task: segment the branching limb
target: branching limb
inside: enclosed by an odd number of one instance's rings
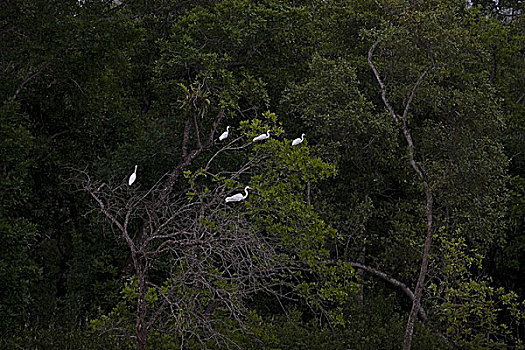
[[[412,302],[414,302],[415,296],[411,289],[407,285],[388,274],[372,267],[358,262],[346,261],[345,260],[344,264],[349,264],[353,267],[366,271],[376,276],[381,278],[394,286],[399,288],[409,297]],[[425,310],[421,307],[418,314],[421,321],[426,321],[428,317]],[[326,264],[332,265],[336,265],[338,261],[327,261]]]
[[[85,170],[75,170],[85,176],[86,180],[81,183],[83,190],[87,192],[95,201],[97,203],[101,213],[116,227],[117,227],[120,232],[128,245],[133,255],[135,255],[137,251],[136,247],[133,241],[129,235],[127,230],[127,226],[129,222],[131,214],[131,210],[128,210],[125,216],[123,223],[118,220],[117,216],[115,216],[110,208],[108,208],[104,201],[100,191],[107,186],[104,182],[96,188],[91,181],[91,179]]]
[[[372,60],[376,48],[380,41],[376,40],[369,50],[368,55],[368,63],[372,70],[381,88],[381,96],[384,104],[396,123],[401,124],[400,127],[408,146],[410,164],[426,187],[426,177],[421,165],[416,162],[415,157],[415,148],[412,136],[407,124],[407,118],[410,106],[420,86],[429,72],[431,72],[435,67],[435,63],[434,54],[430,51],[431,63],[427,68],[420,76],[412,88],[408,99],[401,117],[398,116],[387,97],[387,88]]]

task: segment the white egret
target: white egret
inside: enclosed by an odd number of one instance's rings
[[[239,193],[229,197],[226,197],[225,201],[228,202],[238,202],[243,200],[247,198],[248,194],[248,189],[252,189],[251,187],[247,186],[244,188],[245,194],[243,197],[242,193]]]
[[[303,140],[305,135],[304,132],[300,138],[298,138],[294,139],[292,143],[292,146],[295,146],[303,142]]]
[[[219,138],[219,141],[221,141],[227,138],[229,134],[229,130],[230,126],[227,126],[227,127],[226,131],[221,134]]]
[[[134,174],[133,172],[129,178],[129,186],[131,186],[134,182],[136,179],[137,165],[135,165],[135,167]]]
[[[262,134],[254,138],[253,137],[253,142],[266,140],[267,139],[270,137],[270,130],[267,130],[266,134]]]

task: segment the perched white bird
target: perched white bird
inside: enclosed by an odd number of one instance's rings
[[[262,134],[254,138],[253,137],[253,142],[266,140],[267,139],[270,137],[270,130],[267,130],[266,134]]]
[[[219,141],[221,141],[227,138],[229,134],[229,130],[230,126],[227,126],[227,127],[226,131],[221,134],[219,138]]]
[[[245,194],[243,197],[242,193],[239,193],[229,197],[226,197],[225,201],[228,202],[236,202],[241,201],[247,198],[248,194],[248,189],[252,189],[251,187],[247,186],[244,188]]]
[[[295,146],[303,142],[303,141],[305,134],[303,133],[301,137],[302,138],[297,138],[293,140],[292,145],[293,146]]]
[[[134,174],[133,172],[129,178],[129,182],[128,182],[130,186],[133,184],[136,179],[137,165],[135,165],[135,169]]]

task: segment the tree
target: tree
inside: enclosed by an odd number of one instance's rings
[[[245,136],[249,139],[269,128],[276,138],[283,132],[276,124],[275,115],[266,113],[268,120],[263,124],[258,120],[243,123],[240,128],[243,133],[211,156],[205,167],[193,171],[187,170],[198,153],[215,146],[216,130],[223,113],[217,115],[205,143],[198,142],[199,120],[195,113],[191,113],[192,129],[186,129],[182,151],[185,155],[175,169],[159,179],[152,187],[143,191],[134,189],[142,183],[139,172],[137,184],[129,187],[121,182],[114,185],[94,181],[84,172],[80,175],[81,186],[94,200],[98,211],[103,214],[114,229],[127,242],[133,261],[134,277],[125,294],[136,300],[136,314],[135,331],[138,349],[144,349],[151,332],[175,332],[181,345],[195,337],[204,345],[210,338],[215,342],[228,342],[226,335],[221,333],[221,324],[225,322],[224,317],[232,318],[237,327],[242,326],[246,311],[245,300],[260,292],[267,292],[283,298],[294,290],[292,280],[305,268],[312,269],[323,256],[322,244],[331,232],[306,203],[304,197],[304,186],[307,181],[314,182],[331,174],[331,168],[317,158],[310,158],[307,147],[293,148],[288,140],[281,141],[272,138],[263,145],[255,146],[255,153],[245,152],[249,160],[233,171],[214,163],[230,151],[252,148],[251,142],[237,145]],[[237,188],[242,177],[255,189],[245,202],[228,204],[223,201],[230,189]],[[183,172],[189,186],[173,191],[176,182],[180,186]],[[123,327],[106,318],[105,328]],[[184,146],[193,141],[196,148],[188,149]],[[212,184],[202,178],[211,176]],[[316,268],[311,272],[319,273],[323,268]],[[192,102],[191,108],[203,106]]]
[[[380,41],[376,41],[369,50],[368,61],[381,87],[381,95],[384,103],[395,122],[399,125],[408,147],[409,163],[418,176],[423,186],[426,199],[425,209],[427,218],[427,229],[420,274],[415,288],[414,297],[410,314],[407,324],[407,328],[404,342],[403,349],[410,349],[412,340],[414,325],[421,306],[421,299],[428,267],[430,250],[434,231],[433,222],[433,193],[430,187],[423,169],[415,158],[415,147],[413,141],[412,135],[407,125],[407,118],[410,105],[418,89],[426,75],[435,68],[435,60],[431,51],[430,54],[431,64],[423,72],[415,83],[405,104],[402,114],[396,114],[386,95],[386,87],[372,60],[374,52]]]
[[[422,265],[419,254],[436,233],[436,228],[445,225],[447,232],[456,232],[465,238],[471,248],[484,255],[497,243],[502,231],[505,208],[505,159],[501,145],[502,115],[498,105],[496,91],[487,80],[489,76],[481,63],[487,58],[473,27],[472,16],[460,2],[418,3],[390,1],[380,3],[375,13],[373,7],[367,15],[353,13],[354,6],[340,12],[356,15],[340,22],[350,34],[340,39],[349,45],[345,49],[327,44],[323,53],[326,57],[314,57],[308,78],[293,85],[283,102],[284,110],[292,112],[306,132],[314,135],[316,151],[333,154],[341,170],[332,184],[334,194],[319,202],[319,208],[328,208],[324,216],[345,235],[346,243],[343,247],[336,241],[331,249],[355,267],[381,278],[404,291],[413,305],[418,302],[415,293],[420,288],[420,296],[425,295],[429,282],[418,282],[413,290],[409,281],[419,279],[422,267],[437,278],[446,273],[442,265],[436,265],[426,257]],[[355,35],[351,25],[365,19],[372,28]],[[362,49],[362,43],[366,37],[372,38],[371,48]],[[366,57],[369,52],[368,73],[358,55]],[[414,323],[418,313],[413,306],[410,321]],[[433,328],[433,315],[429,314],[426,325]],[[429,296],[425,310],[429,310],[434,300]],[[324,194],[331,189],[320,188]]]
[[[466,140],[477,143],[480,153],[471,152],[466,148],[462,148],[460,152],[455,148],[442,143],[445,159],[430,153],[427,144],[435,147],[431,133],[439,135],[435,128],[445,121],[436,122],[425,121],[432,126],[432,130],[425,127],[419,131],[419,140],[413,136],[411,129],[419,125],[426,125],[423,121],[412,122],[410,118],[423,109],[411,106],[415,101],[422,100],[421,94],[428,98],[424,85],[432,89],[432,84],[425,83],[430,80],[439,81],[455,73],[455,69],[462,65],[469,53],[461,50],[469,45],[469,34],[462,26],[448,26],[443,21],[450,15],[461,19],[462,8],[452,2],[450,4],[442,3],[432,9],[425,8],[430,4],[421,5],[413,4],[400,13],[396,7],[384,7],[388,13],[396,18],[371,46],[368,55],[368,62],[380,86],[382,100],[389,113],[399,127],[407,146],[408,161],[416,175],[421,189],[425,196],[426,235],[421,266],[415,289],[411,312],[408,319],[403,349],[410,349],[414,325],[420,306],[429,264],[429,256],[437,222],[445,224],[449,227],[451,219],[457,220],[456,227],[465,227],[466,231],[474,233],[472,223],[467,220],[462,221],[460,212],[452,213],[446,209],[454,202],[456,206],[463,201],[461,193],[447,194],[451,189],[442,179],[457,184],[457,175],[465,182],[465,176],[475,176],[471,164],[465,161],[465,156],[479,159],[485,172],[476,169],[478,175],[486,176],[494,185],[492,189],[497,197],[490,198],[479,194],[478,199],[484,198],[491,201],[498,200],[497,194],[502,192],[504,160],[498,142],[486,140],[491,129],[499,122],[488,116],[484,122],[479,122],[479,114],[475,124],[467,125],[470,131],[470,138],[459,128],[452,129],[454,134],[449,133],[448,141],[454,139],[456,147],[466,145]],[[387,55],[402,58],[407,49],[411,50],[410,66],[417,64],[417,68],[409,74],[413,81],[397,76],[397,72],[390,71],[388,77],[391,82],[386,82],[374,62],[377,47],[381,44],[386,45],[390,51]],[[469,241],[482,249],[487,249],[499,229],[484,222],[483,231],[477,233],[478,237],[469,236]],[[474,103],[479,102],[479,92],[467,87],[462,90],[464,101],[463,112],[467,117],[471,110],[478,110]],[[447,37],[464,39],[461,45],[448,45]],[[403,41],[394,39],[404,34],[406,46],[399,46]],[[474,206],[469,209],[465,207],[466,212],[472,212],[484,209]],[[492,109],[497,116],[497,108],[489,103],[485,108]],[[474,81],[484,80],[474,74],[469,77]],[[455,123],[452,118],[443,125]],[[468,193],[472,193],[472,189],[467,189]],[[443,209],[447,210],[443,213],[438,213]],[[399,107],[402,112],[395,112]],[[416,147],[418,140],[421,146]],[[479,239],[483,236],[483,244]],[[434,36],[439,32],[440,36]]]

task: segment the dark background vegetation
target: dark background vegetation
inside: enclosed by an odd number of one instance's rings
[[[0,7],[0,344],[1,348],[76,349],[135,347],[135,339],[106,331],[99,325],[109,318],[134,326],[133,314],[118,313],[134,271],[130,269],[130,249],[98,211],[91,197],[70,183],[78,168],[103,181],[112,178],[124,183],[138,163],[140,184],[145,189],[180,162],[185,116],[185,87],[203,86],[211,110],[227,111],[218,130],[257,118],[268,110],[276,113],[288,140],[305,133],[309,152],[336,166],[337,173],[325,180],[307,184],[309,208],[338,233],[323,240],[330,261],[357,262],[378,270],[413,289],[419,274],[425,234],[425,198],[420,179],[410,166],[406,141],[382,102],[380,87],[366,59],[373,42],[380,41],[374,60],[384,80],[393,109],[402,111],[412,88],[434,55],[436,66],[419,87],[406,119],[416,146],[416,160],[423,166],[434,195],[434,237],[422,303],[429,318],[416,325],[413,349],[468,348],[522,348],[525,287],[525,6],[522,1],[460,1],[364,0],[360,1],[136,0],[111,1],[95,0],[8,0]],[[359,269],[351,279],[355,289],[342,282],[324,287],[349,296],[325,300],[323,312],[312,306],[308,294],[280,302],[262,292],[245,301],[252,313],[241,333],[233,323],[220,331],[232,341],[203,343],[191,337],[182,345],[180,334],[150,334],[147,346],[153,349],[240,347],[258,349],[401,349],[411,301],[401,289],[374,274]],[[203,168],[216,148],[215,144],[183,170]],[[224,168],[240,166],[238,156],[221,157]],[[314,271],[295,277],[315,284]],[[260,192],[260,197],[277,202],[270,192]]]

